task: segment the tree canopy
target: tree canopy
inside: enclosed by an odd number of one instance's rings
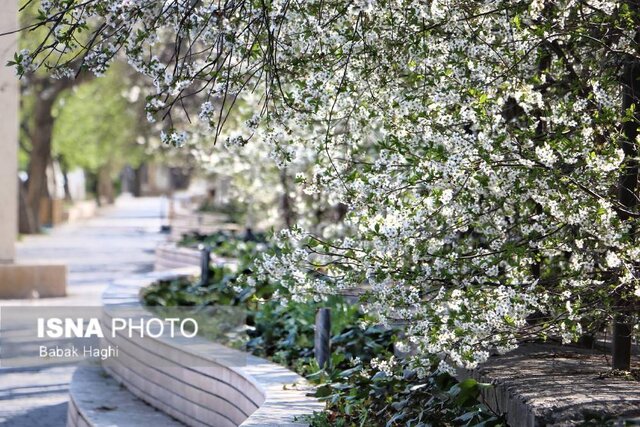
[[[42,2],[40,25],[51,29],[39,47],[16,57],[18,71],[44,66],[70,75],[69,61],[57,59],[64,48],[84,50],[82,67],[102,74],[118,53],[155,82],[155,92],[148,94],[148,118],[166,123],[165,141],[180,145],[188,138],[185,130],[203,132],[217,138],[237,100],[252,98],[255,113],[238,133],[225,139],[227,145],[243,146],[256,139],[282,168],[301,155],[313,160],[312,172],[297,180],[307,194],[320,193],[349,207],[342,227],[325,235],[298,226],[282,231],[279,255],[264,257],[263,273],[286,284],[295,298],[317,298],[351,288],[363,289],[363,304],[382,321],[406,323],[406,345],[419,348],[419,355],[438,354],[446,371],[451,365],[476,366],[494,350],[507,351],[526,339],[554,335],[570,342],[585,331],[596,331],[616,314],[632,325],[640,289],[635,268],[640,250],[635,241],[637,222],[637,101],[639,16],[637,3],[594,0],[530,1],[410,1],[406,0],[212,1],[94,0],[80,3],[56,0]],[[88,32],[88,42],[80,44],[78,34]]]

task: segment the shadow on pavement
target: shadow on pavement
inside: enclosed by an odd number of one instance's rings
[[[66,425],[67,407],[67,402],[53,405],[38,407],[12,417],[1,423],[0,426],[5,427],[62,427]]]

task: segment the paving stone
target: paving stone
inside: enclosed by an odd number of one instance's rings
[[[166,238],[160,232],[162,207],[160,198],[119,198],[115,205],[101,209],[97,217],[58,227],[43,235],[25,237],[17,245],[17,259],[24,262],[33,261],[62,262],[69,266],[68,297],[26,300],[0,300],[0,306],[99,306],[102,292],[112,280],[152,270],[155,246]],[[75,369],[73,365],[19,369],[11,368],[0,368],[0,425],[12,427],[57,427],[66,425],[68,392],[69,383]]]
[[[71,389],[74,407],[79,408],[88,423],[94,427],[110,427],[114,426],[123,427],[151,426],[156,427],[180,427],[182,424],[136,398],[129,392],[121,387],[114,379],[109,377],[99,366],[81,366],[75,372]]]

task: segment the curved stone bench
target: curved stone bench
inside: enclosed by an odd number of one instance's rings
[[[151,316],[139,302],[139,290],[156,280],[194,273],[194,269],[184,269],[165,272],[157,272],[136,278],[116,282],[105,292],[102,324],[105,332],[105,344],[116,345],[119,349],[119,357],[108,359],[102,363],[105,370],[137,397],[174,418],[190,426],[293,426],[308,425],[299,418],[323,409],[324,405],[315,398],[307,396],[311,389],[304,379],[290,370],[261,358],[217,344],[199,337],[191,338],[172,338],[166,335],[156,338],[146,337],[132,340],[121,332],[111,339],[111,318],[118,315],[122,309],[145,316]]]
[[[158,271],[161,270],[167,270],[188,267],[198,267],[200,264],[201,252],[195,248],[181,247],[171,242],[165,242],[158,245],[155,250],[154,269]]]
[[[202,234],[209,234],[221,230],[240,231],[244,228],[237,224],[228,222],[225,215],[206,212],[188,212],[184,213],[177,213],[172,215],[170,220],[171,230],[171,239],[177,241],[181,239],[183,234],[194,232],[198,232]]]
[[[154,271],[170,270],[191,267],[200,267],[201,251],[195,248],[178,246],[176,243],[169,242],[165,242],[158,245],[155,250]],[[210,259],[213,264],[234,264],[235,260],[219,257],[211,253]]]

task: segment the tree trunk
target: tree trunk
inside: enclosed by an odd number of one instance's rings
[[[620,144],[625,156],[624,165],[620,179],[618,194],[619,203],[628,211],[633,211],[638,203],[637,191],[639,167],[637,158],[638,154],[636,142],[640,120],[640,62],[634,58],[628,58],[624,68],[622,87],[622,106],[625,111],[635,105],[633,120],[626,121],[623,125],[624,138]],[[632,327],[629,323],[626,307],[628,303],[622,296],[616,295],[618,311],[614,317],[613,334],[612,363],[613,369],[630,370],[631,362],[631,335]],[[623,212],[619,215],[622,220],[627,220],[629,215]],[[635,35],[636,43],[640,42],[640,32]],[[638,6],[634,4],[633,12],[638,13]]]
[[[142,195],[142,188],[143,172],[142,170],[143,166],[142,165],[137,168],[134,169],[134,173],[133,186],[132,192],[135,197],[141,197]]]
[[[73,198],[70,191],[68,175],[68,167],[62,162],[60,162],[63,181],[64,197],[66,202],[72,202]]]
[[[29,133],[32,147],[28,167],[28,176],[26,194],[26,209],[30,211],[25,217],[32,217],[34,221],[28,221],[21,225],[25,233],[36,233],[40,231],[39,211],[41,198],[46,188],[46,170],[51,158],[51,146],[54,121],[52,114],[52,109],[59,95],[65,90],[93,78],[93,74],[88,72],[82,72],[75,78],[54,79],[50,77],[37,77],[33,74],[23,81],[23,89],[28,87],[39,94],[32,113],[33,121],[32,126],[33,132]],[[69,68],[77,69],[82,61],[82,57],[69,64]]]
[[[281,198],[281,210],[284,223],[287,228],[291,228],[295,222],[295,213],[293,209],[293,204],[291,199],[289,195],[290,189],[287,174],[286,168],[280,171],[280,179],[283,191]]]
[[[85,171],[86,183],[86,187],[88,191],[92,194],[95,199],[97,206],[101,206],[101,202],[99,196],[98,182],[98,178],[97,173],[92,172],[92,171],[87,169]]]
[[[51,142],[54,120],[52,114],[52,108],[57,97],[60,91],[52,87],[46,87],[41,92],[33,112],[34,118],[34,123],[31,140],[32,147],[28,167],[28,176],[26,196],[26,208],[30,211],[30,215],[32,219],[31,224],[25,224],[25,233],[37,233],[40,229],[40,220],[39,215],[41,198],[45,195],[46,179],[46,171],[51,159]]]
[[[26,197],[26,183],[19,182],[19,232],[23,234],[27,234],[32,232],[31,230],[35,229],[33,214],[27,206]]]
[[[111,178],[110,168],[108,165],[99,169],[97,175],[97,197],[100,202],[105,202],[108,204],[113,204],[115,200],[115,194],[114,190],[113,181]]]

